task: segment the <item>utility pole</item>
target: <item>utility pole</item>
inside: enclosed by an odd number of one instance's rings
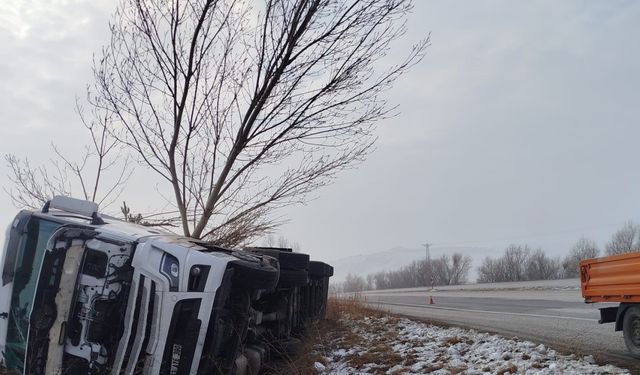
[[[432,244],[428,243],[425,243],[421,245],[424,246],[426,250],[426,261],[429,262],[430,258],[430,251],[429,249]]]
[[[434,285],[433,286],[434,283],[433,270],[430,257],[430,249],[431,243],[425,243],[421,245],[424,246],[426,250],[426,266],[428,267],[428,271],[430,279],[431,289],[433,289]]]

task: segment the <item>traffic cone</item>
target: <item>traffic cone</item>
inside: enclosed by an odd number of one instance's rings
[[[432,296],[429,296],[429,304],[432,305],[434,304],[434,300],[433,300]]]

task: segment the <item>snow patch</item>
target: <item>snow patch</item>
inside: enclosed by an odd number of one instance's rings
[[[630,374],[628,370],[609,365],[596,365],[592,356],[579,358],[574,355],[563,355],[542,344],[537,344],[516,338],[510,338],[459,328],[445,328],[401,318],[369,316],[362,319],[353,319],[347,316],[339,321],[353,335],[349,341],[339,337],[324,350],[324,365],[317,363],[314,367],[319,374],[423,374],[428,373],[441,375],[460,374],[488,375],[493,374],[530,374],[535,375],[558,374]]]

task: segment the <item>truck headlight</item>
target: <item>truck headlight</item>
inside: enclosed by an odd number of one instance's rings
[[[164,275],[169,280],[170,288],[170,292],[178,291],[179,279],[179,263],[176,257],[168,253],[164,253],[161,262],[160,269],[160,273]]]

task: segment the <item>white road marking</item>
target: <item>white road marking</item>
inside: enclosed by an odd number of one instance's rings
[[[377,304],[392,305],[408,307],[414,307],[428,309],[434,309],[455,311],[480,313],[493,314],[508,315],[521,316],[542,318],[565,319],[582,321],[597,322],[598,319],[561,316],[552,315],[536,314],[523,313],[505,312],[485,310],[468,309],[464,309],[449,307],[438,307],[430,305],[407,304],[399,303],[394,303],[378,301],[368,301],[364,303],[371,304]]]

